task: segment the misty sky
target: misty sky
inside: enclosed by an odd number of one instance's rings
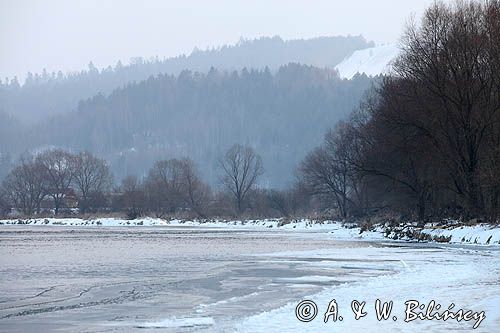
[[[221,0],[142,1],[130,0],[0,0],[0,78],[17,76],[22,79],[28,71],[39,72],[44,68],[50,71],[67,71],[84,69],[91,60],[99,68],[114,64],[119,60],[126,64],[131,57],[140,56],[147,58],[157,55],[161,58],[185,53],[189,54],[195,46],[202,48],[236,43],[241,37],[248,38],[278,35],[285,39],[305,38],[330,35],[361,35],[378,43],[396,42],[404,23],[413,13],[418,17],[433,0],[341,0],[255,0],[251,1]]]

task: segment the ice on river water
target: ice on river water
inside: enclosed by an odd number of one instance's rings
[[[402,311],[401,303],[406,297],[427,301],[433,298],[446,304],[452,301],[459,306],[486,311],[487,317],[477,331],[499,331],[500,285],[500,252],[495,248],[461,248],[378,242],[334,241],[327,234],[273,230],[240,230],[193,227],[146,227],[138,228],[116,227],[68,228],[56,227],[10,226],[0,229],[0,331],[19,332],[63,331],[68,332],[193,332],[233,332],[316,331],[328,329],[332,325],[352,331],[414,331],[471,330],[472,323],[421,321],[412,323],[396,322],[379,323],[371,316],[355,322],[349,315],[351,299],[374,301],[377,297],[395,301],[395,311]],[[313,322],[303,323],[295,318],[295,305],[304,298],[316,300],[321,313]],[[347,317],[343,323],[323,323],[322,314],[331,298],[336,298]]]

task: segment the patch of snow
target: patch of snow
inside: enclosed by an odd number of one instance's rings
[[[87,219],[89,220],[78,218],[45,218],[23,219],[0,220],[0,225],[26,225],[69,226],[102,226],[106,227],[127,226],[145,226],[168,225],[167,221],[157,218],[146,217],[144,218],[133,220],[129,220],[113,218],[105,218]]]
[[[364,73],[369,76],[375,76],[381,74],[387,74],[390,68],[390,63],[395,59],[399,52],[398,47],[394,44],[389,44],[355,51],[352,55],[345,59],[334,68],[338,70],[340,77],[348,79],[352,79],[357,73]]]
[[[486,245],[491,244],[500,244],[500,227],[493,228],[488,225],[480,224],[482,225],[468,226],[463,226],[451,228],[433,228],[423,229],[421,233],[428,234],[434,237],[438,237],[442,236],[447,238],[451,236],[450,243],[466,243]]]
[[[284,282],[308,282],[312,283],[317,282],[332,282],[337,280],[336,278],[332,276],[317,275],[313,275],[311,276],[302,276],[294,278],[282,278],[278,279],[279,281]]]
[[[252,298],[260,295],[262,293],[258,292],[254,292],[249,294],[241,296],[230,297],[230,298],[215,302],[216,303],[205,304],[203,303],[198,305],[196,309],[194,310],[197,312],[203,312],[203,310],[209,307],[213,307],[216,308],[222,305],[239,302],[240,301],[244,299]]]
[[[295,316],[295,308],[300,300],[285,305],[279,308],[250,316],[237,323],[236,332],[319,332],[331,330],[341,332],[371,332],[375,331],[406,332],[422,332],[461,331],[490,332],[497,331],[500,326],[500,286],[497,281],[500,270],[500,258],[496,251],[483,250],[479,256],[475,250],[458,249],[392,248],[372,248],[367,246],[360,248],[286,252],[283,256],[339,260],[344,264],[357,258],[365,260],[373,259],[374,264],[383,262],[383,266],[389,265],[393,266],[386,274],[361,279],[326,288],[320,293],[303,297],[304,300],[313,300],[318,306],[318,315],[312,322],[301,322]],[[405,322],[405,304],[406,300],[416,300],[426,305],[433,299],[445,309],[454,302],[456,311],[460,308],[486,312],[486,318],[477,329],[473,331],[474,320],[470,322],[417,320],[412,322]],[[374,306],[376,299],[386,302],[393,301],[393,310],[390,319],[378,321],[374,313]],[[332,322],[331,318],[326,324],[324,321],[324,315],[332,298],[336,300],[342,321]],[[351,300],[366,301],[364,310],[369,314],[365,317],[355,321],[351,308]],[[398,317],[394,321],[392,315]]]
[[[213,326],[214,322],[213,318],[209,317],[180,318],[172,317],[174,318],[166,319],[155,322],[147,322],[134,325],[138,328],[191,328],[203,326]]]

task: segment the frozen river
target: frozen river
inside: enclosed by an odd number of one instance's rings
[[[498,311],[500,307],[500,252],[494,248],[459,248],[377,242],[335,241],[326,233],[271,230],[239,230],[193,227],[73,227],[7,226],[0,229],[0,331],[11,332],[150,332],[226,332],[241,331],[256,332],[317,331],[334,326],[355,330],[386,331],[472,331],[473,322],[439,321],[425,321],[403,322],[404,299],[417,299],[427,302],[433,299],[447,307],[452,302],[461,307],[485,312],[486,318],[476,331],[500,331]],[[372,310],[376,298],[394,301],[394,313],[402,316],[399,321],[377,322]],[[304,298],[316,301],[320,312],[314,322],[301,323],[295,316],[295,305]],[[323,314],[331,298],[336,299],[346,318],[343,322],[323,323]],[[368,315],[357,322],[351,318],[350,302],[354,299],[367,301]]]

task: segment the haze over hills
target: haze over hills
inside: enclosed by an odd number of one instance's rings
[[[214,69],[206,74],[184,71],[179,76],[163,75],[114,91],[109,97],[100,95],[81,103],[77,112],[57,117],[40,125],[28,137],[31,142],[77,150],[87,149],[104,157],[111,163],[115,175],[120,179],[128,174],[143,175],[156,159],[189,156],[198,164],[205,178],[212,184],[216,184],[219,176],[217,161],[233,143],[250,144],[262,157],[266,171],[262,181],[271,186],[283,186],[293,180],[293,172],[300,159],[323,138],[325,130],[347,115],[358,103],[365,90],[371,86],[372,79],[361,75],[351,80],[341,80],[334,71],[302,65],[291,64],[282,67],[275,73],[265,70],[243,70],[239,72],[221,72]]]
[[[107,95],[115,89],[132,82],[138,82],[161,73],[177,75],[184,69],[206,73],[212,67],[222,70],[240,70],[244,68],[263,69],[267,66],[273,72],[283,65],[290,63],[298,63],[320,67],[332,68],[355,51],[373,46],[373,42],[368,42],[361,36],[337,36],[285,41],[277,37],[264,37],[253,40],[240,40],[238,44],[203,50],[196,49],[190,54],[164,59],[156,58],[147,60],[140,58],[133,58],[127,66],[121,63],[99,70],[90,62],[88,70],[76,73],[65,74],[61,72],[55,73],[28,74],[23,85],[13,79],[0,85],[0,110],[26,123],[33,123],[45,117],[74,110],[80,100],[89,98],[99,93]]]
[[[12,82],[0,86],[0,178],[22,153],[39,151],[51,147],[59,147],[75,151],[88,150],[108,160],[118,181],[129,174],[143,175],[156,159],[188,156],[196,162],[207,181],[215,185],[218,181],[217,160],[228,147],[235,143],[250,144],[263,158],[266,173],[262,179],[263,185],[282,187],[292,182],[297,164],[307,152],[321,142],[324,132],[356,107],[365,91],[373,84],[373,79],[363,75],[348,74],[349,80],[340,78],[337,65],[351,62],[350,58],[365,50],[371,50],[373,44],[359,37],[325,37],[306,40],[284,41],[279,37],[242,40],[237,45],[202,51],[196,49],[191,55],[161,60],[134,59],[130,65],[119,64],[100,71],[91,64],[88,71],[72,74],[53,74],[29,75],[24,85]]]

